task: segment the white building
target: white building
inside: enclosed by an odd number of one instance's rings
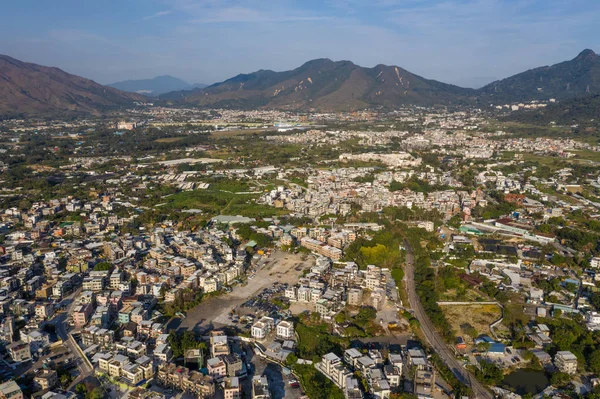
[[[258,321],[252,325],[251,332],[253,338],[261,340],[265,338],[274,328],[274,319],[269,317],[264,316]]]
[[[329,353],[324,355],[321,362],[317,364],[317,369],[327,376],[331,380],[339,387],[345,389],[348,377],[352,377],[352,373],[343,365],[342,360],[338,356],[333,353]]]
[[[287,339],[292,339],[294,336],[294,328],[293,323],[286,321],[282,321],[277,325],[276,334],[278,338]]]

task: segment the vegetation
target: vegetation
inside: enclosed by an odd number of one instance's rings
[[[320,361],[321,357],[326,353],[333,352],[341,356],[349,344],[349,339],[333,335],[329,324],[320,321],[320,315],[316,313],[309,315],[301,315],[296,326],[296,332],[298,335],[298,354],[300,358],[311,359],[316,362]]]
[[[506,117],[506,120],[535,125],[547,125],[553,122],[559,125],[566,125],[581,124],[584,126],[591,126],[593,120],[597,120],[600,113],[600,95],[596,94],[591,96],[562,101],[558,103],[552,104],[543,109],[532,111],[525,111],[515,112]],[[576,128],[576,133],[580,130]]]
[[[169,335],[168,342],[172,349],[174,358],[182,357],[188,349],[206,349],[206,344],[196,339],[195,335],[190,331],[186,331],[181,334],[176,334],[178,333],[172,331]]]
[[[393,180],[389,187],[388,187],[390,191],[398,191],[402,190],[407,189],[417,192],[427,193],[449,189],[445,186],[432,185],[414,176],[405,182],[401,183]]]
[[[86,399],[105,399],[105,394],[102,388],[96,387],[90,390],[85,383],[81,382],[81,383],[77,384],[75,388],[75,392],[82,397]]]
[[[112,268],[112,264],[109,262],[101,262],[97,264],[96,264],[93,269],[95,271],[110,271]]]
[[[248,241],[255,241],[258,247],[268,247],[271,243],[271,238],[263,233],[259,233],[255,231],[247,224],[240,224],[236,226],[236,234],[240,236],[243,240]]]
[[[415,282],[417,293],[423,306],[431,321],[446,341],[450,342],[454,340],[455,334],[452,330],[450,325],[446,319],[442,310],[438,304],[439,298],[439,292],[435,286],[437,280],[430,261],[430,249],[438,245],[437,238],[421,229],[412,228],[407,230],[407,238],[413,250],[414,260]],[[426,239],[429,243],[426,247],[421,245],[421,241]]]
[[[480,367],[471,367],[471,370],[474,374],[477,379],[488,385],[498,385],[504,379],[504,375],[502,370],[499,366],[494,363],[485,361],[482,361],[479,363]]]
[[[339,388],[323,374],[317,370],[311,365],[303,365],[297,364],[292,367],[294,372],[298,377],[298,379],[307,396],[312,399],[342,399],[345,397],[343,391]]]
[[[179,291],[175,296],[175,300],[172,302],[168,302],[164,303],[163,312],[165,316],[169,317],[173,317],[176,313],[180,312],[184,313],[191,309],[200,304],[204,296],[202,290],[197,290],[185,289]]]
[[[493,219],[498,218],[502,216],[507,215],[514,211],[516,208],[514,205],[508,202],[504,201],[503,197],[497,195],[496,202],[490,203],[484,207],[477,207],[473,209],[472,215],[475,217],[480,217],[484,219]]]

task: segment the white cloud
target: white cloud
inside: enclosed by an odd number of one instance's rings
[[[157,18],[171,14],[173,12],[166,10],[162,11],[161,11],[154,13],[154,14],[143,17],[142,20],[148,20]]]

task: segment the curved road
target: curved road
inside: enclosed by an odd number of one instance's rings
[[[406,239],[404,243],[407,250],[406,261],[405,279],[408,298],[410,305],[414,312],[414,315],[420,323],[423,332],[429,344],[451,370],[458,380],[471,388],[476,398],[481,399],[493,399],[493,394],[489,391],[464,368],[461,362],[456,359],[453,353],[438,333],[426,314],[417,294],[414,279],[414,255],[409,243]]]

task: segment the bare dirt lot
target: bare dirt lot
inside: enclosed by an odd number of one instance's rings
[[[264,289],[271,286],[276,282],[292,284],[296,283],[303,270],[314,265],[314,257],[278,251],[274,251],[266,260],[265,264],[259,267],[254,277],[248,280],[246,286],[238,285],[229,294],[208,299],[187,313],[187,317],[182,320],[177,329],[191,329],[201,332],[233,324],[228,315],[235,307],[240,305]]]
[[[474,304],[472,305],[445,305],[441,306],[446,318],[457,335],[463,336],[466,341],[471,341],[470,337],[465,332],[465,327],[470,326],[474,327],[478,334],[490,334],[489,325],[501,317],[501,310],[497,305],[489,304]]]

